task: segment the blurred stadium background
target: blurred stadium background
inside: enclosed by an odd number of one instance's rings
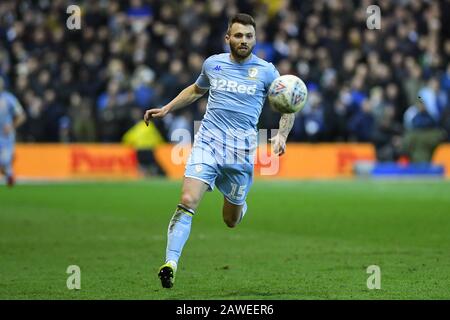
[[[5,81],[5,88],[19,99],[27,114],[27,122],[18,129],[14,168],[19,185],[11,191],[0,190],[1,298],[183,298],[187,292],[190,298],[449,298],[449,226],[450,126],[450,1],[401,0],[389,1],[211,0],[207,1],[119,0],[81,1],[57,0],[1,0],[0,5],[0,75]],[[254,212],[239,233],[228,234],[218,218],[220,198],[215,192],[201,207],[198,224],[186,251],[184,275],[179,277],[179,293],[163,293],[148,277],[160,263],[165,245],[164,233],[179,191],[184,165],[171,162],[172,133],[181,127],[194,133],[194,120],[201,120],[206,108],[207,96],[190,106],[146,127],[141,121],[145,108],[164,105],[198,77],[204,58],[227,50],[223,40],[229,16],[239,12],[251,13],[256,19],[258,43],[253,53],[275,64],[281,74],[296,74],[306,82],[310,94],[305,109],[297,115],[286,153],[280,160],[280,172],[261,181],[257,179],[249,200]],[[378,263],[387,266],[389,282],[380,296],[366,290],[365,266]],[[65,267],[74,263],[91,270],[85,281],[90,290],[75,294],[65,288]],[[366,7],[375,4],[381,8],[381,29],[368,30]],[[81,29],[67,29],[67,6],[74,4],[81,8]],[[260,119],[259,128],[277,128],[279,116],[266,105]],[[377,181],[350,179],[358,176],[431,177],[435,180]],[[276,278],[278,268],[287,268],[294,274],[299,273],[298,286]],[[255,283],[247,279],[240,268],[253,268]],[[27,181],[63,181],[56,186]],[[102,276],[105,267],[113,271],[113,277]],[[203,261],[206,251],[214,255],[213,260]],[[267,251],[274,252],[274,260],[266,261]],[[223,286],[223,296],[214,291],[214,286]],[[257,178],[264,163],[256,163]],[[82,183],[78,180],[93,180],[97,183]],[[207,272],[219,269],[220,276]],[[288,228],[281,221],[291,221]],[[266,211],[271,208],[278,216]]]
[[[193,120],[201,120],[205,111],[207,97],[161,121],[156,121],[150,130],[143,130],[141,119],[144,110],[150,106],[162,106],[198,77],[203,60],[210,55],[226,50],[223,39],[229,16],[239,11],[253,13],[257,22],[257,41],[256,54],[274,63],[282,74],[292,73],[301,76],[309,88],[309,102],[304,111],[298,114],[289,141],[314,143],[329,142],[369,143],[374,152],[340,150],[333,164],[352,162],[356,159],[390,162],[430,162],[434,155],[438,158],[435,162],[445,165],[450,172],[448,148],[437,146],[449,140],[450,122],[450,60],[449,1],[376,1],[382,13],[380,30],[369,30],[366,25],[368,1],[194,1],[43,1],[2,1],[0,5],[0,74],[6,80],[7,90],[16,95],[27,112],[28,120],[18,131],[18,141],[24,143],[112,143],[127,144],[139,150],[138,157],[145,174],[179,176],[169,168],[163,168],[167,154],[154,156],[158,147],[168,142],[175,129],[182,128],[193,131]],[[18,175],[27,178],[40,177],[32,170],[29,155],[19,147],[17,154]],[[68,30],[66,9],[71,4],[78,4],[82,11],[81,30]],[[277,128],[279,116],[265,107],[260,120],[260,128]],[[97,148],[86,152],[89,166],[89,155],[95,157]],[[75,164],[86,158],[71,155]],[[291,152],[298,160],[303,154]],[[417,98],[420,94],[424,100],[422,105]],[[302,177],[302,173],[291,172],[295,176]],[[47,178],[45,172],[41,172],[41,178]],[[433,154],[439,148],[439,155]]]

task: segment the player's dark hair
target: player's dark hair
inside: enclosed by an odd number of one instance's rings
[[[227,34],[229,34],[231,27],[234,23],[239,23],[243,25],[252,25],[256,30],[256,25],[255,21],[253,17],[247,14],[243,13],[237,13],[237,14],[230,18],[229,20]]]

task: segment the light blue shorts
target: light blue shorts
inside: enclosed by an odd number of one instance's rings
[[[233,152],[228,152],[221,150],[216,146],[198,140],[193,147],[185,169],[185,177],[195,178],[204,182],[209,186],[208,191],[212,191],[215,185],[229,202],[239,206],[244,204],[253,181],[253,163],[250,161],[251,157],[240,157]]]

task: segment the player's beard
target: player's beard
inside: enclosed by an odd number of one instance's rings
[[[230,44],[230,49],[233,56],[240,60],[244,60],[245,59],[250,55],[252,51],[254,46],[250,47],[251,46],[245,46],[245,49],[240,48],[243,46],[239,45],[233,46],[234,45]]]

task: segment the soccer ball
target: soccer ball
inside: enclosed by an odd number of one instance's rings
[[[294,113],[300,111],[304,106],[307,99],[307,90],[306,86],[302,80],[296,76],[292,75],[284,75],[275,79],[271,84],[268,93],[268,98],[272,109],[281,113]]]

